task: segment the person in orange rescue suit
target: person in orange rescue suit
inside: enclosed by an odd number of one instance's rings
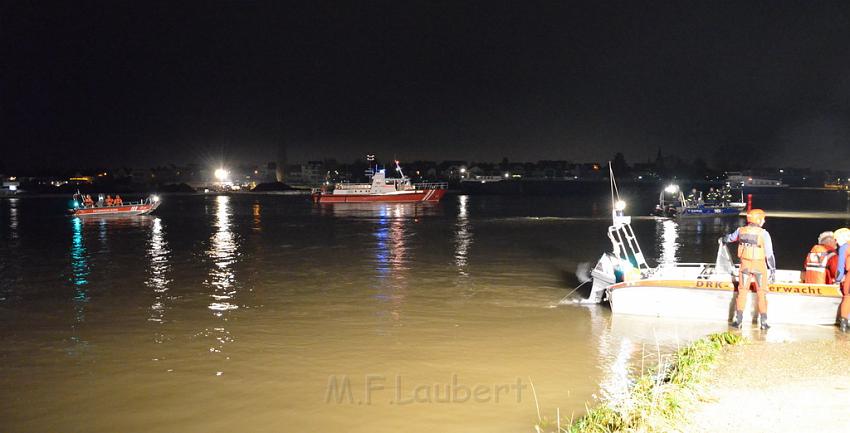
[[[112,195],[107,195],[105,201],[106,206],[112,206],[113,204],[113,200],[111,196]]]
[[[92,207],[94,203],[90,195],[86,194],[83,199],[83,203],[84,207]]]
[[[835,231],[834,236],[839,247],[838,252],[838,273],[835,281],[841,284],[842,300],[839,307],[839,326],[842,332],[848,332],[850,329],[850,276],[847,275],[850,273],[850,229],[846,228],[841,228]]]
[[[760,328],[765,331],[770,327],[767,322],[767,307],[766,292],[768,288],[768,284],[774,280],[776,267],[771,238],[768,232],[762,228],[765,221],[765,212],[760,209],[753,209],[747,212],[747,225],[739,228],[732,233],[719,239],[723,243],[737,242],[740,262],[738,291],[735,317],[731,325],[737,328],[741,328],[743,324],[743,312],[752,286],[754,286],[757,294],[757,307],[759,314]]]
[[[806,257],[804,264],[803,282],[809,284],[833,284],[835,280],[838,259],[836,251],[836,244],[833,232],[827,231],[821,233],[818,238],[818,244],[814,245]]]
[[[116,194],[115,198],[113,199],[113,203],[115,206],[119,206],[123,205],[123,201],[120,196],[121,195]]]

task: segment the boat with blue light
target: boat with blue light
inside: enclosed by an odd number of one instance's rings
[[[694,218],[727,217],[739,216],[746,205],[743,199],[743,190],[738,190],[736,195],[739,200],[733,202],[731,188],[723,195],[720,190],[711,197],[704,200],[702,191],[695,191],[686,198],[677,184],[670,184],[659,193],[659,202],[653,211],[653,216],[669,218]]]

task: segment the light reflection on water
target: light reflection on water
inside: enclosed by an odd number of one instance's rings
[[[168,244],[165,239],[162,220],[158,217],[153,217],[153,222],[150,235],[148,242],[147,254],[149,261],[149,276],[145,283],[145,285],[153,290],[154,295],[154,299],[150,309],[150,316],[148,320],[161,323],[165,321],[166,304],[169,298],[168,293],[168,285],[170,281],[168,277],[168,273],[170,268],[169,261],[170,252],[168,248]]]
[[[659,258],[658,263],[674,263],[678,260],[677,252],[680,245],[678,242],[678,223],[672,219],[663,219],[656,222],[656,236],[658,243]]]
[[[231,331],[224,326],[228,320],[227,312],[240,308],[235,302],[237,291],[237,283],[234,269],[238,256],[239,243],[236,235],[233,231],[231,219],[233,212],[230,205],[231,197],[222,195],[216,197],[215,219],[213,225],[216,229],[210,240],[210,246],[206,253],[211,260],[207,283],[212,287],[211,301],[208,307],[219,320],[217,324],[204,330],[201,335],[214,338],[214,342],[209,348],[209,352],[216,354],[224,352],[225,346],[234,341]],[[216,375],[221,375],[223,371],[218,371]],[[230,360],[229,355],[224,358]]]
[[[252,206],[252,214],[253,230],[258,231],[258,232],[262,231],[261,222],[261,206],[259,202],[255,202]]]
[[[71,257],[72,271],[71,280],[74,290],[73,298],[76,303],[88,302],[89,298],[87,290],[88,281],[90,270],[88,262],[89,260],[84,240],[83,223],[79,217],[71,217],[72,233],[72,239],[70,255]]]
[[[8,200],[9,204],[9,222],[10,240],[14,242],[18,240],[19,235],[18,230],[19,223],[18,210],[18,206],[19,198],[11,198]]]
[[[71,260],[71,280],[73,291],[72,295],[74,316],[71,327],[73,332],[70,338],[73,345],[68,351],[68,355],[77,356],[89,344],[81,337],[79,327],[86,319],[86,306],[89,301],[89,278],[90,274],[89,257],[85,244],[83,221],[78,217],[71,218],[72,238],[70,254]]]
[[[375,240],[375,261],[376,277],[375,284],[377,292],[375,296],[378,300],[387,303],[389,317],[394,321],[401,320],[402,309],[406,295],[410,257],[406,244],[406,225],[414,222],[411,213],[415,213],[416,205],[408,204],[373,204],[376,208],[378,217],[374,234]]]
[[[462,195],[458,197],[458,213],[455,225],[455,249],[454,258],[458,274],[461,278],[465,278],[469,277],[468,268],[468,258],[469,250],[473,240],[472,229],[468,214],[468,207],[469,195]]]
[[[237,309],[238,305],[232,302],[236,295],[236,282],[233,268],[238,256],[238,244],[236,236],[231,229],[230,196],[217,196],[216,201],[216,208],[214,225],[217,229],[211,238],[207,256],[212,259],[212,266],[210,270],[208,283],[212,286],[213,290],[211,297],[214,301],[209,304],[209,309],[213,310],[216,316],[220,316],[227,310]]]
[[[0,275],[7,275],[10,280],[15,281],[8,284],[3,284],[0,280],[0,302],[5,301],[13,290],[13,287],[21,276],[19,262],[12,256],[17,256],[17,250],[20,245],[19,233],[18,198],[11,198],[6,201],[8,204],[8,240],[4,239],[0,235],[0,242],[4,242],[0,247]],[[0,202],[0,219],[4,216],[3,210],[6,208],[5,203]]]

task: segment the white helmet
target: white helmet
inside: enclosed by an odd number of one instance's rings
[[[840,228],[834,232],[835,239],[840,246],[846,243],[850,240],[850,229],[846,228]]]

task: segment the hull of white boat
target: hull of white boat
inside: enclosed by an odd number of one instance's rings
[[[706,320],[729,321],[734,313],[736,293],[733,283],[729,281],[691,280],[659,280],[646,279],[613,285],[608,288],[608,297],[613,314],[621,314]],[[841,296],[837,285],[812,285],[800,283],[771,283],[767,296],[768,306],[768,316],[770,323],[779,323],[817,325],[831,325],[835,323]],[[756,293],[751,293],[745,313],[745,318],[755,318]]]

